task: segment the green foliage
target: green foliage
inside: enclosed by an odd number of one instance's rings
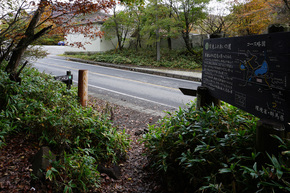
[[[127,64],[139,66],[159,67],[163,67],[175,69],[184,69],[191,70],[196,69],[201,67],[202,61],[202,48],[197,48],[193,49],[194,56],[187,51],[182,50],[176,51],[178,50],[171,50],[165,49],[161,50],[161,59],[158,63],[156,60],[156,51],[153,49],[146,48],[148,49],[140,49],[137,51],[134,49],[125,49],[116,51],[116,50],[109,51],[102,53],[90,54],[86,54],[68,55],[66,56],[96,61],[99,62],[104,62],[118,64]]]
[[[73,192],[73,190],[79,192],[87,192],[91,189],[95,190],[95,189],[99,187],[99,173],[97,170],[97,163],[95,158],[91,155],[93,154],[92,149],[87,149],[89,148],[83,149],[80,148],[76,149],[75,148],[73,153],[68,154],[64,152],[62,159],[52,162],[51,167],[47,170],[46,175],[46,179],[48,179],[55,182],[57,190],[63,190],[63,192]]]
[[[157,125],[150,125],[148,134],[144,135],[143,140],[147,149],[147,154],[153,168],[155,168],[164,179],[169,191],[178,192],[194,191],[201,192],[285,192],[289,190],[290,174],[289,161],[289,157],[286,153],[279,155],[279,160],[274,156],[268,156],[269,162],[265,164],[258,164],[257,161],[263,155],[255,152],[254,146],[255,146],[254,138],[256,123],[257,119],[251,115],[241,111],[234,107],[229,105],[223,105],[221,109],[215,107],[211,107],[206,110],[196,110],[194,103],[188,105],[188,109],[181,109],[171,116],[166,117]],[[284,143],[283,149],[289,150],[290,146]]]
[[[157,5],[157,1],[153,0],[155,1],[149,1],[148,4],[145,9],[142,10],[143,15],[142,20],[142,27],[140,31],[140,34],[146,38],[146,45],[153,45],[157,42],[159,42],[161,38],[176,38],[181,35],[182,28],[179,27],[182,26],[182,22],[178,21],[174,19],[172,7],[168,4],[161,4],[161,3]],[[158,29],[158,34],[156,34],[156,33]],[[156,35],[158,35],[158,40],[156,36]]]
[[[108,115],[103,115],[95,111],[91,108],[84,108],[80,106],[77,99],[76,88],[69,90],[66,89],[66,85],[59,81],[55,81],[53,77],[37,71],[31,68],[28,68],[23,72],[21,85],[10,80],[7,74],[0,69],[0,134],[0,145],[5,144],[5,136],[9,134],[13,131],[23,131],[38,136],[40,145],[47,145],[51,147],[53,151],[59,154],[60,158],[46,174],[47,179],[51,180],[59,187],[69,192],[76,189],[85,192],[92,187],[96,187],[98,176],[95,168],[97,163],[104,162],[116,162],[125,155],[129,144],[128,138],[123,131],[118,131],[117,128],[112,127],[111,122],[107,119]]]
[[[24,53],[24,55],[22,57],[22,61],[29,61],[30,63],[42,58],[46,57],[48,55],[47,51],[43,50],[44,49],[40,46],[30,46]]]
[[[33,45],[57,45],[59,41],[63,41],[64,39],[64,35],[57,35],[45,34],[45,35],[38,39],[34,42],[33,41]]]
[[[110,40],[116,37],[117,37],[118,43],[119,44],[114,46],[119,48],[118,49],[122,50],[130,34],[134,24],[134,18],[132,18],[132,14],[128,12],[124,11],[121,11],[117,13],[116,14],[116,10],[114,8],[114,13],[112,17],[108,18],[104,24],[103,23],[102,28],[101,30],[105,32],[105,38]]]

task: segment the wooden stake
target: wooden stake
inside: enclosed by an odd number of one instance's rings
[[[85,107],[87,106],[88,98],[88,70],[79,70],[78,87],[78,96],[80,100],[80,104]]]

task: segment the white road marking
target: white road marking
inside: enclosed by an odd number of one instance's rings
[[[100,89],[111,92],[125,96],[130,97],[136,99],[142,100],[148,102],[149,102],[160,105],[176,109],[177,107],[172,106],[162,103],[158,102],[143,98],[132,95],[131,95],[124,93],[120,92],[105,88],[89,84],[87,85],[90,87],[91,87],[95,88]],[[78,83],[78,81],[74,81],[72,82]]]

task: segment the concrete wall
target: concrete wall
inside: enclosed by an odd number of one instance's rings
[[[209,38],[210,37],[206,34],[200,34],[194,35],[196,34],[191,34],[190,37],[192,46],[195,47],[201,47],[203,46],[203,42],[204,40]],[[185,48],[185,46],[184,39],[181,37],[178,38],[170,40],[172,41],[172,49],[181,49]],[[161,47],[168,47],[167,39],[162,39],[160,43],[161,43]]]

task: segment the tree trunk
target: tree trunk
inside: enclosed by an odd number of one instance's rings
[[[167,40],[169,50],[172,50],[172,42],[171,37],[168,37]],[[169,17],[171,20],[172,16],[172,6],[173,2],[171,0],[170,2],[170,10]],[[169,34],[171,32],[171,28],[169,24],[168,29]]]
[[[17,76],[17,69],[21,60],[22,57],[24,53],[28,46],[28,45],[26,46],[17,46],[15,50],[12,53],[12,55],[8,64],[6,67],[5,71],[9,74],[12,79],[12,80],[16,80],[17,79],[16,74]]]
[[[189,53],[194,54],[194,52],[192,50],[192,45],[190,41],[189,35],[190,31],[190,23],[188,17],[188,16],[186,13],[184,16],[185,23],[185,27],[186,25],[185,31],[182,32],[182,35],[185,42],[186,47]],[[185,9],[184,11],[186,11]]]
[[[166,39],[168,40],[167,41],[169,50],[172,50],[172,42],[170,37]]]
[[[10,73],[10,78],[15,81],[18,80],[17,73],[17,69],[24,53],[27,48],[31,43],[42,35],[48,30],[53,26],[51,26],[47,27],[43,29],[36,34],[35,35],[34,31],[43,13],[45,8],[45,4],[47,0],[41,0],[41,1],[31,20],[26,30],[24,35],[19,42],[14,50],[13,49],[12,55],[7,66],[6,66],[5,70],[9,75]]]
[[[192,50],[192,46],[190,42],[189,36],[189,32],[183,32],[182,34],[185,44],[186,47],[189,52],[189,53],[194,54]]]
[[[159,37],[160,39],[159,33],[158,18],[158,13],[157,15],[158,11],[158,3],[157,1],[159,0],[156,0],[156,9],[155,7],[156,13],[156,26],[157,24],[156,33],[156,59],[159,63],[160,59],[160,42]]]

